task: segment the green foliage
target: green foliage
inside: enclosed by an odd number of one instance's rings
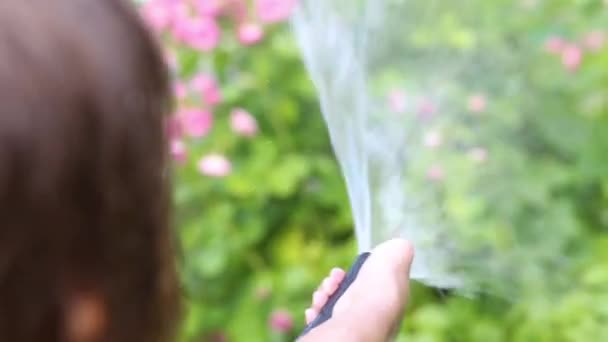
[[[288,341],[303,328],[303,313],[320,281],[333,266],[348,267],[356,253],[351,214],[344,182],[334,157],[313,86],[305,71],[288,26],[269,27],[264,41],[246,49],[230,40],[208,54],[180,48],[181,76],[188,78],[201,69],[212,70],[219,80],[224,100],[214,111],[216,122],[210,135],[189,143],[189,162],[175,168],[176,225],[179,229],[182,274],[187,308],[182,337],[183,341],[210,341],[219,332],[232,341]],[[492,118],[480,124],[493,159],[500,160],[468,178],[458,172],[446,179],[443,200],[447,214],[455,225],[487,226],[494,244],[499,247],[518,246],[532,253],[537,243],[554,247],[538,249],[537,253],[564,254],[563,262],[542,264],[542,272],[522,259],[509,260],[517,264],[507,272],[525,274],[523,292],[515,298],[503,299],[485,295],[468,298],[447,294],[415,284],[399,341],[600,341],[608,338],[608,203],[608,49],[586,54],[579,71],[568,74],[556,57],[536,51],[535,60],[512,77],[525,77],[534,90],[520,103],[495,103]],[[589,28],[608,23],[607,7],[598,0],[562,1],[544,2],[535,20],[552,24],[542,32],[528,31],[539,24],[502,16],[499,10],[504,1],[484,1],[477,15],[484,16],[498,29],[508,26],[537,41],[539,51],[549,34],[556,33],[575,38]],[[449,7],[433,33],[412,31],[412,42],[433,47],[445,44],[473,50],[479,41],[449,15]],[[202,176],[196,167],[199,155],[220,151],[232,161],[233,172],[222,179]],[[235,135],[229,127],[229,112],[235,107],[245,108],[258,119],[260,133],[250,138]],[[296,323],[291,335],[274,333],[269,326],[270,312],[281,307],[291,311]],[[462,162],[453,161],[452,170],[462,170]],[[549,271],[555,274],[550,283],[542,277]],[[474,198],[471,189],[480,189]]]
[[[231,340],[268,341],[272,338],[268,320],[272,309],[284,307],[293,312],[298,323],[294,332],[302,327],[303,310],[309,303],[311,291],[330,268],[337,264],[346,266],[355,253],[350,214],[345,188],[333,156],[326,131],[320,115],[316,98],[288,31],[280,28],[260,45],[247,49],[223,46],[212,54],[213,70],[219,78],[226,100],[215,112],[216,125],[210,135],[191,144],[191,157],[187,164],[176,168],[176,217],[181,239],[184,284],[187,292],[188,312],[184,326],[184,340],[197,340],[210,333],[224,331]],[[233,164],[233,172],[225,178],[215,179],[202,176],[196,168],[197,156],[218,150],[229,157]],[[261,132],[254,138],[243,138],[232,133],[227,123],[231,106],[243,107],[256,116]],[[191,76],[199,66],[196,53],[188,51],[181,54],[182,65],[190,66],[182,74]],[[236,77],[230,70],[238,70]]]

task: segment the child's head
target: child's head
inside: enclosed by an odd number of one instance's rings
[[[0,8],[0,341],[161,341],[170,336],[178,309],[178,298],[169,221],[169,190],[162,116],[170,109],[168,78],[162,59],[152,38],[143,28],[136,13],[127,0],[1,0]]]

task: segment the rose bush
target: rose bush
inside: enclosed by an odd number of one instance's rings
[[[320,279],[335,265],[348,266],[356,253],[349,202],[318,106],[317,98],[286,23],[298,1],[292,0],[147,0],[139,2],[142,18],[161,39],[174,80],[176,110],[167,123],[175,169],[176,226],[179,230],[180,264],[187,309],[181,337],[185,341],[288,341],[303,327],[303,314]],[[521,248],[533,249],[535,239],[543,239],[543,252],[548,243],[555,243],[553,253],[570,252],[569,262],[548,266],[556,272],[555,285],[530,275],[522,296],[511,301],[488,296],[472,299],[446,295],[416,284],[400,339],[409,341],[600,341],[608,338],[608,236],[608,55],[607,40],[608,4],[601,0],[522,1],[537,13],[536,19],[548,23],[543,32],[526,32],[538,42],[538,61],[522,72],[535,87],[519,114],[509,117],[514,108],[496,103],[485,93],[471,93],[462,99],[464,109],[479,117],[486,134],[525,131],[520,140],[492,139],[492,143],[469,147],[466,157],[492,180],[483,184],[482,203],[471,203],[464,180],[452,171],[463,167],[446,161],[428,166],[427,180],[444,188],[448,212],[460,224],[486,225],[500,232],[514,225],[528,232],[545,230],[544,236],[517,236],[530,244]],[[441,151],[451,133],[432,129],[422,139],[429,150]],[[392,110],[403,113],[408,105],[402,90],[394,90],[387,94]],[[421,101],[417,114],[425,119],[436,114],[433,102]],[[519,25],[524,31],[527,25],[514,19],[495,23],[497,31],[504,25]],[[480,17],[501,1],[478,8]],[[498,242],[508,243],[509,235],[495,237]],[[491,165],[502,165],[503,170],[493,170]],[[509,174],[497,179],[495,172]],[[479,216],[479,206],[487,209]]]

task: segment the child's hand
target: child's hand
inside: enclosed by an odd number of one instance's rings
[[[337,340],[360,341],[387,341],[398,327],[409,295],[409,276],[410,268],[413,258],[413,247],[406,241],[398,239],[385,242],[375,248],[359,272],[358,277],[339,300],[334,308],[332,318],[314,329],[300,340],[307,341],[324,341]],[[308,324],[314,319],[325,304],[329,296],[337,289],[345,274],[344,270],[334,269],[313,295],[312,307],[306,310],[306,319]]]

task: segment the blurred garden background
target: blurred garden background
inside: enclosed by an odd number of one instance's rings
[[[298,0],[148,0],[136,2],[146,23],[159,37],[174,78],[175,113],[168,122],[175,168],[176,227],[180,240],[180,265],[187,311],[181,334],[182,341],[292,341],[304,325],[304,311],[321,279],[335,266],[348,267],[357,253],[352,216],[344,181],[334,155],[313,85],[306,71],[288,22]],[[469,94],[463,101],[471,114],[488,113],[481,128],[492,132],[498,128],[525,132],[518,141],[495,140],[494,144],[470,149],[468,155],[475,168],[483,169],[488,160],[502,160],[514,177],[484,183],[485,215],[471,215],[480,203],[468,203],[461,187],[452,187],[445,169],[429,169],[429,182],[446,187],[451,214],[466,224],[513,225],[523,230],[540,226],[546,235],[529,238],[531,250],[538,239],[551,242],[550,253],[567,255],[568,262],[554,266],[555,278],[561,280],[558,292],[541,277],[529,277],[517,299],[483,295],[469,298],[413,283],[412,297],[398,341],[608,341],[608,0],[479,0],[478,16],[493,14],[507,1],[535,13],[534,19],[545,24],[540,31],[526,31],[527,22],[494,18],[496,31],[513,24],[538,43],[530,69],[518,70],[534,86],[522,110],[494,105],[484,94]],[[434,148],[442,140],[431,132],[425,143]],[[399,107],[398,94],[392,94],[392,104]],[[446,40],[460,32],[446,30]]]

